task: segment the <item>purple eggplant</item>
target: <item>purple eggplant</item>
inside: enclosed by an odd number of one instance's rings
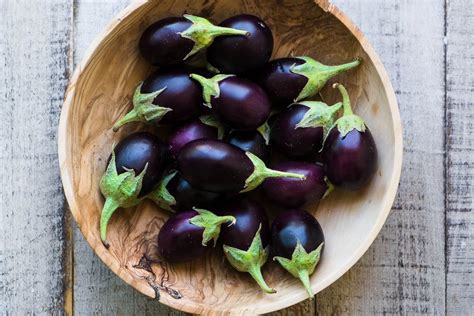
[[[224,35],[228,36],[235,35],[239,35],[245,38],[250,35],[247,31],[223,27],[214,25],[204,18],[190,15],[185,15],[182,17],[170,17],[162,19],[149,26],[143,33],[139,41],[139,49],[141,54],[147,61],[156,66],[165,66],[177,64],[189,58],[210,45],[216,37]]]
[[[183,146],[192,141],[198,139],[222,139],[224,132],[224,127],[219,123],[217,119],[210,115],[205,115],[207,116],[202,116],[197,119],[184,124],[173,131],[169,137],[168,142],[171,154],[175,158],[178,156],[179,152]]]
[[[268,160],[269,154],[269,149],[268,144],[261,132],[257,131],[231,131],[224,139],[227,143],[231,144],[247,152],[250,152],[258,157],[265,162]]]
[[[194,187],[204,190],[214,192],[244,192],[252,190],[262,183],[264,179],[272,177],[291,177],[299,179],[304,179],[304,175],[277,171],[267,168],[262,160],[250,152],[246,152],[237,147],[218,140],[204,139],[200,139],[189,143],[183,147],[177,159],[178,165],[178,170],[185,179]]]
[[[342,117],[337,120],[334,126],[330,131],[325,141],[323,151],[323,160],[326,170],[327,177],[335,186],[350,190],[357,190],[364,186],[372,177],[376,171],[377,163],[377,149],[372,134],[362,118],[354,114],[351,108],[349,96],[346,89],[341,84],[335,84],[334,87],[339,89],[343,99],[343,105],[344,113]]]
[[[218,26],[247,31],[250,36],[223,36],[216,39],[207,51],[207,58],[210,64],[224,73],[241,74],[262,67],[270,59],[273,49],[273,38],[271,30],[262,20],[255,16],[246,14],[241,14],[225,20]]]
[[[219,193],[206,191],[194,188],[183,178],[180,175],[177,171],[171,171],[163,177],[155,190],[147,196],[147,197],[155,202],[161,208],[173,211],[179,211],[192,209],[194,207],[207,208],[219,203],[227,196],[221,193]]]
[[[143,132],[139,132],[130,135],[120,141],[113,151],[108,164],[107,169],[100,181],[100,189],[106,200],[101,213],[100,226],[101,239],[105,244],[107,225],[109,220],[116,209],[122,207],[126,208],[135,206],[149,193],[150,193],[160,180],[168,160],[168,151],[166,146],[155,136],[149,133]]]
[[[316,95],[324,86],[328,80],[341,73],[358,66],[360,63],[360,58],[342,65],[330,66],[324,65],[309,57],[304,56],[300,57],[275,59],[269,62],[264,68],[258,81],[267,93],[273,104],[279,107],[283,107],[295,102],[298,102]]]
[[[270,114],[271,104],[266,94],[261,87],[250,81],[230,75],[219,74],[209,79],[197,74],[191,74],[191,78],[195,80],[201,84],[203,89],[202,95],[206,106],[212,108],[220,120],[231,127],[238,130],[255,130],[265,123]]]
[[[329,106],[322,102],[316,101],[302,101],[302,102],[294,104],[289,108],[278,114],[272,123],[270,135],[270,141],[272,145],[281,152],[290,157],[305,157],[313,155],[321,150],[324,137],[327,132],[334,123],[336,116],[342,105],[341,103],[334,104],[333,106]]]
[[[158,122],[161,124],[178,124],[198,116],[202,110],[202,93],[199,84],[189,78],[190,70],[183,68],[176,68],[167,70],[155,72],[151,75],[143,82],[139,84],[135,90],[132,102],[133,104],[133,109],[115,123],[113,129],[116,131],[125,124],[132,122]]]
[[[176,214],[169,218],[161,228],[158,237],[158,247],[160,255],[166,260],[170,262],[186,262],[202,256],[208,248],[208,244],[212,239],[214,247],[219,236],[222,224],[234,225],[236,221],[235,217],[231,216],[218,216],[207,210],[194,208],[193,210],[184,211]]]
[[[326,179],[323,167],[317,164],[306,162],[301,162],[289,161],[287,162],[281,162],[272,166],[273,169],[285,172],[289,172],[301,174],[305,176],[305,180],[298,180],[287,178],[274,178],[266,179],[262,185],[263,192],[271,201],[288,208],[292,208],[299,207],[308,202],[318,201],[323,198],[326,194],[330,192],[331,187],[328,183]]]
[[[324,235],[321,227],[317,220],[309,213],[303,210],[297,209],[292,209],[278,215],[274,220],[272,224],[271,231],[272,249],[273,259],[279,262],[282,267],[295,277],[300,279],[311,298],[314,296],[309,279],[320,259],[324,243]]]
[[[235,217],[236,221],[234,225],[222,228],[220,236],[220,241],[222,242],[225,255],[230,264],[237,270],[241,272],[248,272],[266,293],[275,293],[275,290],[269,287],[266,283],[261,272],[261,267],[266,263],[269,253],[270,230],[267,216],[263,207],[258,203],[247,198],[243,198],[239,197],[229,201],[220,207],[216,213],[219,215],[229,215]]]

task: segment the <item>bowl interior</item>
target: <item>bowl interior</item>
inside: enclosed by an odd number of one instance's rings
[[[379,153],[378,170],[373,180],[365,190],[353,193],[336,192],[319,205],[310,205],[305,208],[314,214],[324,228],[326,243],[322,259],[311,279],[313,290],[317,292],[332,283],[360,258],[377,234],[387,215],[394,197],[400,167],[396,159],[400,149],[400,130],[396,107],[387,94],[393,93],[389,84],[384,83],[377,69],[378,60],[373,60],[350,30],[332,14],[324,11],[312,1],[274,0],[269,1],[247,0],[217,1],[177,1],[163,0],[158,2],[138,2],[134,4],[113,21],[106,33],[93,47],[73,78],[67,94],[60,125],[60,160],[65,191],[73,214],[87,240],[104,262],[124,280],[145,294],[158,298],[163,303],[182,310],[196,313],[224,311],[262,313],[286,307],[306,298],[306,293],[300,283],[273,263],[265,265],[264,274],[269,284],[279,292],[273,295],[263,294],[248,275],[236,272],[226,263],[220,249],[200,260],[188,264],[172,265],[160,261],[157,255],[156,237],[161,226],[170,214],[147,202],[136,208],[117,211],[109,224],[108,235],[111,246],[106,250],[100,241],[98,223],[103,201],[98,186],[99,180],[106,167],[106,161],[115,143],[132,131],[148,127],[131,125],[114,134],[111,129],[112,123],[129,109],[132,91],[137,83],[145,78],[151,68],[138,54],[137,42],[142,31],[154,21],[164,17],[189,13],[203,16],[217,22],[237,13],[250,13],[261,17],[272,29],[275,40],[274,57],[308,55],[328,64],[336,64],[349,61],[360,55],[364,61],[358,69],[337,77],[337,81],[345,84],[350,93],[356,112],[365,119],[375,138]],[[326,102],[331,103],[340,98],[331,88],[325,88],[322,94]]]

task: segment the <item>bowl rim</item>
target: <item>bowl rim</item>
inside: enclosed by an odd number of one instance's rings
[[[155,292],[148,286],[134,279],[120,267],[110,253],[87,232],[84,226],[79,224],[81,216],[80,209],[76,203],[72,178],[67,167],[68,151],[69,146],[67,133],[70,110],[74,100],[76,83],[83,71],[88,65],[98,47],[122,21],[136,10],[150,2],[149,0],[136,0],[116,15],[92,42],[86,51],[83,58],[74,71],[70,79],[66,90],[58,127],[58,153],[60,172],[64,192],[71,212],[78,225],[81,232],[90,246],[107,267],[128,284],[149,297],[155,298]],[[368,55],[381,79],[388,101],[393,123],[394,133],[394,164],[393,169],[383,202],[383,208],[367,236],[344,266],[325,277],[318,287],[312,286],[315,295],[333,283],[349,270],[365,253],[378,235],[391,210],[397,191],[401,173],[403,149],[402,128],[398,105],[395,94],[388,75],[379,57],[360,29],[350,19],[345,13],[328,0],[313,0],[315,4],[319,6],[326,12],[331,14],[341,22],[351,33],[356,39],[364,52]],[[268,313],[291,306],[307,299],[306,291],[302,290],[290,296],[268,304],[262,304],[251,311],[257,313]],[[196,313],[222,311],[217,309],[209,309],[191,304],[182,303],[177,300],[172,300],[163,295],[159,302],[173,308],[190,313]],[[243,307],[231,311],[248,311]]]

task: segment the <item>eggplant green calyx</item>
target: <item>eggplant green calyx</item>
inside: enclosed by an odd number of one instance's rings
[[[308,293],[309,297],[312,298],[314,297],[310,282],[309,277],[314,271],[316,266],[319,262],[322,248],[324,243],[322,243],[314,250],[309,253],[308,254],[301,244],[299,239],[295,248],[293,252],[291,260],[286,258],[277,256],[272,259],[279,262],[282,267],[295,277],[300,279]]]
[[[204,124],[216,128],[218,133],[218,139],[221,140],[223,139],[225,132],[225,128],[222,124],[217,118],[216,116],[212,115],[203,115],[199,117],[199,120]]]
[[[297,102],[315,95],[323,88],[327,81],[336,75],[358,66],[362,60],[358,58],[351,62],[344,64],[332,66],[325,65],[307,56],[303,56],[301,57],[295,57],[304,61],[305,62],[299,65],[294,65],[290,68],[290,72],[301,75],[307,78],[308,80],[306,84],[294,101]]]
[[[105,173],[100,180],[100,189],[106,200],[101,213],[100,224],[100,233],[102,241],[106,244],[107,225],[113,213],[120,207],[128,208],[139,204],[143,198],[138,198],[142,186],[142,182],[148,166],[148,163],[141,173],[137,177],[134,170],[127,170],[119,175],[117,171],[114,152],[112,152],[112,156]]]
[[[335,125],[338,129],[342,137],[345,137],[351,130],[355,129],[361,132],[365,132],[366,128],[366,125],[364,121],[361,117],[354,114],[352,110],[351,105],[350,99],[347,91],[344,86],[338,83],[333,84],[333,88],[337,88],[340,92],[342,96],[343,102],[342,100],[343,106],[343,116],[336,121]]]
[[[189,39],[195,43],[192,49],[184,58],[184,60],[192,56],[203,49],[209,47],[212,43],[216,37],[226,35],[237,35],[250,36],[250,33],[246,31],[230,28],[217,26],[213,24],[206,19],[201,17],[185,14],[183,17],[193,23],[190,27],[184,31],[179,33],[178,34],[185,38]]]
[[[261,272],[261,268],[267,261],[269,253],[269,247],[263,248],[260,234],[261,224],[254,237],[250,246],[247,251],[225,245],[223,247],[225,255],[230,264],[237,270],[241,272],[248,272],[253,278],[264,292],[271,294],[276,293],[274,289],[269,287],[266,283]]]
[[[265,143],[268,147],[270,139],[270,127],[268,123],[268,121],[267,121],[259,127],[258,126],[257,131],[261,134],[265,141]]]
[[[167,186],[170,181],[177,173],[177,171],[172,171],[163,177],[157,186],[156,189],[147,195],[147,198],[151,200],[161,208],[174,212],[172,206],[176,205],[176,200],[174,196],[168,191]]]
[[[322,127],[324,137],[326,136],[329,130],[334,124],[338,111],[342,108],[342,103],[340,102],[330,106],[322,102],[316,101],[304,101],[297,103],[305,106],[309,108],[309,109],[304,115],[300,122],[296,123],[295,129],[300,128],[311,128]]]
[[[214,244],[214,248],[215,246],[221,230],[221,225],[228,222],[230,226],[236,223],[236,218],[232,216],[228,215],[224,216],[218,216],[208,210],[195,208],[192,209],[199,213],[199,214],[190,219],[189,222],[194,225],[204,228],[203,234],[202,245],[206,246],[209,241],[213,240]]]
[[[250,152],[246,152],[247,157],[250,159],[254,167],[254,170],[250,176],[246,180],[245,184],[244,189],[240,191],[241,193],[250,191],[254,189],[260,185],[264,180],[268,178],[285,177],[298,179],[303,180],[306,178],[304,175],[296,173],[279,171],[268,168],[262,160],[255,155]]]
[[[153,104],[154,99],[164,91],[166,87],[154,92],[150,93],[141,93],[143,82],[140,82],[136,88],[134,92],[133,100],[132,101],[133,105],[133,109],[115,123],[113,127],[113,131],[115,132],[119,130],[119,128],[128,123],[133,122],[148,122],[157,120],[158,121],[162,119],[164,115],[173,110],[170,108],[164,107]]]
[[[222,74],[218,74],[211,78],[206,78],[200,75],[196,74],[190,74],[190,78],[194,79],[200,83],[203,89],[203,95],[204,105],[211,108],[211,97],[218,98],[220,94],[219,82],[225,79],[235,75]]]
[[[335,188],[331,181],[329,180],[327,176],[326,177],[325,175],[324,180],[326,184],[327,188],[322,198],[322,199],[326,198],[329,194],[333,192]]]

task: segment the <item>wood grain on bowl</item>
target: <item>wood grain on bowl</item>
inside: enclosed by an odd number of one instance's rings
[[[117,135],[110,130],[114,121],[129,109],[131,95],[136,83],[145,77],[150,68],[139,56],[137,46],[139,36],[145,27],[161,17],[190,13],[204,16],[219,21],[234,14],[245,12],[260,16],[272,28],[275,38],[274,58],[292,55],[308,55],[328,64],[336,64],[361,56],[365,62],[357,69],[336,78],[349,89],[357,113],[364,118],[374,135],[380,154],[377,175],[366,190],[351,194],[344,194],[337,192],[319,206],[307,207],[321,223],[326,235],[326,249],[320,264],[311,279],[313,290],[318,292],[336,280],[356,262],[369,246],[379,231],[389,211],[395,195],[400,173],[401,155],[401,128],[397,105],[390,83],[377,56],[360,32],[339,10],[327,1],[321,1],[321,7],[311,1],[249,1],[163,1],[157,2],[138,1],[134,3],[113,20],[100,40],[94,43],[72,78],[67,93],[61,117],[59,136],[59,155],[65,192],[73,215],[86,239],[97,254],[115,273],[138,290],[174,308],[193,313],[264,313],[287,307],[306,298],[305,290],[298,282],[271,262],[263,271],[270,286],[275,287],[279,293],[272,295],[263,294],[247,275],[233,271],[219,251],[195,262],[179,265],[171,265],[159,259],[156,249],[156,235],[169,214],[158,209],[150,203],[144,203],[135,208],[117,211],[109,224],[108,237],[111,246],[108,250],[101,244],[98,225],[103,200],[97,186],[114,143],[139,126],[126,126]],[[330,103],[338,98],[338,93],[329,88],[323,90],[323,98]]]

